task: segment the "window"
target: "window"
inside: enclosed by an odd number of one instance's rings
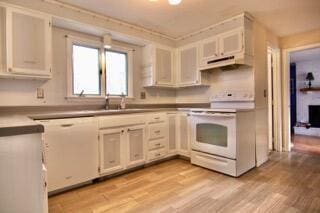
[[[102,42],[94,40],[67,35],[67,64],[68,68],[67,77],[67,96],[70,100],[82,98],[86,100],[92,99],[90,100],[102,99],[108,94],[116,98],[123,94],[128,97],[132,98],[133,91],[132,87],[133,83],[132,65],[133,53],[132,49],[121,46],[112,45],[112,49],[104,49]]]
[[[122,94],[128,96],[128,54],[124,52],[117,51],[111,50],[106,50],[105,52],[106,64],[106,94],[108,94],[112,96],[118,96]]]
[[[99,49],[97,48],[90,47],[73,44],[72,47],[72,54],[73,82],[73,86],[72,90],[73,95],[81,95],[79,94],[88,95],[101,95],[100,86],[100,70]]]

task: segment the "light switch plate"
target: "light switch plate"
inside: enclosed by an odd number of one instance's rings
[[[37,98],[39,99],[43,99],[44,97],[44,89],[42,88],[37,88]]]

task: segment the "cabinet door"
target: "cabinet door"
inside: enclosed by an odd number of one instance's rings
[[[231,55],[235,53],[241,52],[243,49],[243,30],[239,29],[237,30],[228,32],[221,35],[219,41],[220,48],[220,52],[221,56],[226,56]]]
[[[109,174],[113,172],[119,171],[125,168],[125,164],[124,159],[125,155],[124,148],[125,137],[124,139],[125,132],[124,129],[120,128],[119,129],[105,130],[100,130],[99,136],[100,140],[100,148],[99,146],[100,152],[100,173],[103,174]]]
[[[218,38],[219,37],[214,37],[204,41],[200,44],[199,52],[200,62],[200,66],[207,66],[207,62],[211,60],[213,60],[219,57],[219,50],[218,45],[219,47]]]
[[[196,45],[192,45],[194,46],[187,47],[179,50],[179,60],[180,58],[179,65],[179,84],[184,85],[190,85],[199,83],[199,78],[200,72],[198,69],[198,57],[197,53],[198,49]]]
[[[180,154],[187,156],[189,156],[190,153],[189,130],[188,115],[186,114],[180,114],[179,117],[179,150]]]
[[[137,165],[142,164],[145,162],[145,155],[146,151],[145,142],[145,127],[146,126],[142,125],[141,126],[137,126],[128,128],[127,131],[127,149],[128,153],[127,158],[127,165],[128,167],[132,167]]]
[[[176,152],[177,148],[177,131],[176,124],[177,126],[176,117],[177,119],[176,114],[169,114],[168,116],[169,134],[169,144],[168,149],[169,153],[173,153]]]
[[[51,22],[50,17],[40,14],[28,12],[19,9],[7,8],[6,15],[6,29],[7,51],[7,66],[9,72],[19,74],[49,76],[51,69]]]
[[[157,47],[155,50],[156,58],[156,70],[155,68],[156,75],[155,84],[158,85],[173,85],[173,54],[171,50],[160,48]]]

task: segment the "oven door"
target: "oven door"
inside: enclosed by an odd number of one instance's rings
[[[224,157],[232,159],[236,159],[236,113],[213,113],[205,112],[203,113],[190,113],[191,117],[191,148],[194,150],[207,153]]]

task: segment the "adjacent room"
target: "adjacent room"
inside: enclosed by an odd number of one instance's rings
[[[310,49],[302,50],[290,53],[290,81],[291,103],[291,125],[293,148],[296,151],[308,152],[315,154],[320,154],[320,106],[320,96],[319,91],[320,83],[319,79],[320,75],[320,48],[314,48]]]

